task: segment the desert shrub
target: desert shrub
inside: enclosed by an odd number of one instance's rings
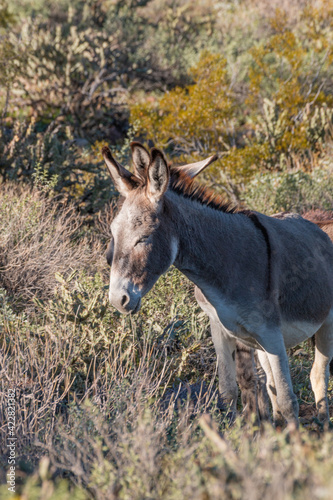
[[[323,145],[332,130],[332,118],[331,55],[332,39],[329,27],[333,13],[330,3],[320,2],[317,8],[305,7],[302,13],[302,29],[288,24],[287,13],[278,10],[270,20],[271,30],[266,41],[254,42],[248,49],[248,57],[243,60],[242,81],[235,84],[231,76],[235,62],[226,61],[219,53],[205,55],[189,74],[195,82],[181,89],[176,88],[160,97],[154,95],[131,105],[131,115],[144,130],[147,138],[163,146],[173,146],[171,151],[185,153],[188,158],[194,158],[200,153],[223,151],[223,166],[238,181],[251,177],[258,170],[279,170],[284,167],[302,164],[303,168],[311,168],[313,157],[321,153]]]
[[[33,297],[46,298],[53,294],[55,285],[55,271],[67,274],[74,270],[87,267],[92,255],[101,252],[100,246],[95,242],[82,238],[79,244],[75,244],[80,235],[80,222],[72,206],[60,205],[61,212],[58,204],[52,198],[48,199],[36,190],[29,192],[10,185],[2,189],[0,195],[1,231],[0,254],[0,283],[12,297],[24,303],[31,302]]]
[[[330,48],[332,44],[332,37],[328,28],[332,21],[333,11],[332,6],[323,1],[319,9],[308,7],[303,10],[303,33],[294,32],[288,28],[286,13],[278,10],[271,22],[274,33],[267,42],[259,44],[251,50],[253,61],[249,70],[250,95],[248,99],[264,110],[263,117],[260,113],[256,129],[257,136],[270,145],[270,160],[273,166],[277,165],[281,156],[290,159],[293,154],[303,154],[305,162],[307,151],[317,149],[323,141],[332,122],[332,89],[329,83],[331,71],[331,59]]]
[[[193,3],[187,0],[154,0],[146,3],[143,15],[152,21],[153,29],[145,43],[145,51],[150,53],[155,60],[154,68],[165,71],[159,85],[154,84],[156,88],[169,88],[179,84],[183,86],[187,79],[187,69],[197,63],[201,51],[214,43],[215,38],[214,34],[215,30],[216,16],[214,6],[207,1]]]
[[[177,88],[163,95],[160,99],[149,102],[145,105],[139,102],[132,106],[131,111],[132,119],[138,121],[143,130],[150,134],[154,131],[153,139],[164,147],[172,145],[177,152],[188,153],[195,151],[207,151],[216,150],[218,146],[226,137],[228,128],[226,124],[232,115],[233,109],[233,96],[229,89],[230,82],[228,76],[225,59],[218,55],[205,54],[197,65],[191,71],[191,76],[195,83],[184,88]]]
[[[109,134],[111,128],[119,128],[122,132],[126,121],[126,112],[123,108],[123,96],[126,90],[120,82],[122,71],[118,68],[117,45],[106,31],[95,26],[87,27],[83,15],[70,9],[67,20],[63,23],[27,21],[25,27],[26,37],[29,41],[30,51],[25,77],[20,79],[19,84],[25,94],[24,101],[27,108],[44,126],[55,120],[57,125],[67,125],[79,137],[98,138]]]
[[[308,173],[301,169],[289,170],[284,170],[280,172],[255,175],[245,186],[244,190],[241,195],[246,206],[264,213],[271,214],[282,211],[293,211],[301,213],[306,210],[317,209],[331,210],[333,203],[333,172],[331,163],[326,164],[322,164]]]
[[[65,419],[56,416],[50,423],[39,427],[33,450],[44,456],[34,474],[19,490],[27,494],[34,486],[37,491],[48,488],[55,493],[69,489],[66,483],[58,484],[63,474],[84,491],[75,490],[78,497],[103,499],[116,498],[203,498],[239,498],[244,494],[253,494],[253,498],[302,498],[316,495],[319,485],[325,493],[320,498],[330,498],[332,467],[330,456],[333,435],[329,432],[318,435],[302,429],[299,435],[290,436],[285,432],[277,432],[267,424],[260,436],[255,434],[256,427],[244,428],[238,423],[230,429],[206,392],[194,405],[190,395],[177,405],[174,397],[163,407],[163,381],[154,373],[148,349],[143,354],[139,367],[131,361],[131,355],[127,355],[127,363],[123,361],[124,350],[109,358],[111,369],[106,378],[97,373],[94,389],[86,399],[68,405]],[[18,408],[22,403],[20,396],[23,382],[17,394]],[[54,348],[52,359],[57,359],[59,350]],[[202,411],[208,411],[210,415],[202,416]]]
[[[3,120],[5,119],[8,109],[12,88],[19,75],[21,75],[23,66],[27,60],[27,51],[23,44],[15,37],[11,31],[15,23],[16,19],[9,7],[8,2],[1,0],[0,5],[0,87],[2,90],[0,100],[1,111],[0,116],[0,126],[3,127]]]
[[[83,2],[79,0],[74,3],[65,0],[58,5],[35,3],[35,9],[31,6],[33,16],[20,19],[16,27],[8,27],[7,37],[10,42],[13,65],[19,69],[11,78],[11,105],[7,123],[12,126],[12,116],[35,117],[40,129],[44,130],[51,123],[60,128],[69,128],[75,138],[82,137],[91,142],[107,138],[117,141],[122,138],[128,128],[128,114],[127,103],[129,92],[138,89],[158,88],[163,89],[174,85],[185,76],[190,61],[195,60],[197,52],[203,47],[204,41],[201,36],[207,26],[213,23],[213,16],[203,19],[204,7],[190,10],[190,3],[181,1],[176,5],[169,5],[167,0],[161,5],[153,4],[148,0],[142,2],[122,1],[111,2],[107,0]],[[11,66],[6,59],[9,49],[3,48],[4,68],[9,72]],[[27,57],[22,60],[23,52]]]
[[[22,496],[31,500],[39,500],[43,497],[43,500],[86,500],[91,499],[91,495],[87,491],[83,491],[83,489],[73,486],[67,479],[57,478],[53,480],[52,475],[49,470],[49,460],[46,456],[41,459],[38,467],[34,472],[27,480],[22,489]],[[3,500],[11,500],[13,497],[13,492],[8,490],[7,485],[0,486],[1,496]]]
[[[0,7],[0,27],[2,28],[6,28],[10,25],[14,23],[15,21],[14,15],[10,12],[8,4],[5,0],[1,0]]]
[[[37,131],[35,119],[28,122],[16,121],[12,130],[0,131],[0,179],[3,183],[17,181],[41,188],[54,195],[58,194],[63,198],[74,202],[81,214],[89,215],[98,212],[116,194],[110,178],[106,171],[100,152],[103,143],[96,142],[94,146],[90,148],[85,147],[70,139],[65,140],[64,136],[51,127],[43,133]],[[117,155],[126,161],[128,150],[128,144],[125,140],[125,148],[119,148]]]

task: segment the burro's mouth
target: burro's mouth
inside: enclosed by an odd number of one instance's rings
[[[111,305],[117,309],[120,313],[126,315],[130,314],[134,314],[138,313],[141,307],[141,298],[138,298],[138,299],[133,308],[133,305],[132,304],[125,307],[123,307],[120,305],[111,303]]]
[[[141,307],[141,299],[140,297],[135,307],[131,312],[131,314],[135,314],[138,313]]]

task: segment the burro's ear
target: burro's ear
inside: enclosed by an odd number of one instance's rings
[[[131,146],[132,154],[133,165],[135,170],[136,175],[140,177],[140,178],[145,181],[148,168],[151,161],[151,157],[150,154],[142,144],[138,142],[133,142],[129,145]]]
[[[133,175],[124,167],[114,159],[109,148],[107,147],[103,147],[102,154],[116,188],[120,194],[126,197],[136,186],[135,180]]]
[[[168,187],[170,177],[170,173],[169,168],[162,152],[157,149],[153,148],[151,152],[152,161],[148,168],[147,183],[147,195],[152,202],[157,202],[161,199]]]
[[[218,159],[218,157],[215,153],[215,155],[209,157],[204,160],[197,162],[185,165],[174,167],[173,166],[174,169],[184,173],[191,178],[195,177],[202,171],[212,163]]]

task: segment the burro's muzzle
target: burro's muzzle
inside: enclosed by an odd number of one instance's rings
[[[140,310],[141,302],[141,294],[137,286],[133,284],[130,280],[123,278],[119,277],[116,273],[111,272],[110,280],[109,297],[110,304],[116,308],[120,312],[124,314],[132,313],[136,313]]]

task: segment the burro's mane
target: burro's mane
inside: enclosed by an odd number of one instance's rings
[[[194,180],[190,178],[184,173],[171,166],[170,171],[171,176],[170,181],[169,189],[182,196],[198,202],[206,206],[219,211],[227,213],[234,213],[239,211],[232,203],[228,202],[219,194],[210,189],[209,188],[198,183]]]

